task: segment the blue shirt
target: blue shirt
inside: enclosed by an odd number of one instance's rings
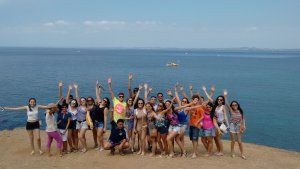
[[[57,123],[58,123],[60,124],[57,124],[58,129],[62,129],[65,130],[66,128],[66,126],[68,122],[69,117],[71,120],[71,114],[69,113],[63,114],[65,113],[59,112],[58,115],[57,119]],[[60,121],[62,122],[59,123],[59,121]]]
[[[184,110],[181,110],[178,114],[178,119],[180,123],[181,124],[186,125],[187,123],[187,118],[184,112]]]

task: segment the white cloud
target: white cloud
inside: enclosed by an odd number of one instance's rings
[[[246,31],[250,32],[257,31],[259,29],[255,26],[250,27],[246,28]]]
[[[151,26],[159,25],[158,24],[158,22],[154,21],[136,21],[135,24],[138,25]]]
[[[49,27],[58,26],[62,26],[69,25],[69,23],[63,20],[56,20],[58,21],[44,23],[43,26]]]
[[[121,26],[126,25],[126,22],[124,21],[110,21],[104,20],[98,21],[94,21],[86,20],[88,21],[84,21],[83,24],[83,25],[88,26],[102,27],[105,26],[103,27],[112,26]]]

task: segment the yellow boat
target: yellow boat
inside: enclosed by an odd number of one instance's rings
[[[180,65],[173,62],[169,63],[167,63],[166,66],[173,67],[178,66]]]

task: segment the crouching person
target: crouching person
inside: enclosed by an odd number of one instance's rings
[[[106,150],[111,150],[111,154],[113,155],[115,150],[115,147],[119,147],[118,148],[120,155],[124,155],[124,154],[123,150],[128,148],[129,146],[128,140],[128,136],[126,131],[124,127],[124,120],[122,119],[118,119],[116,124],[112,119],[111,124],[111,131],[110,136],[107,142],[105,143],[104,148]]]

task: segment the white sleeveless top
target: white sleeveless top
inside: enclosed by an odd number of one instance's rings
[[[216,118],[217,116],[217,121],[220,123],[225,121],[224,113],[223,110],[223,106],[225,105],[220,106],[222,107],[216,107],[215,112]]]
[[[69,113],[71,114],[71,119],[73,120],[77,120],[77,112],[78,114],[77,107],[75,110],[71,110],[71,108],[69,105],[68,112]]]
[[[33,110],[31,111],[30,111],[28,106],[27,110],[27,121],[30,122],[34,122],[39,120],[38,115],[38,108],[36,105],[34,108],[30,108]]]
[[[56,119],[54,115],[50,115],[48,112],[46,115],[46,126],[47,124],[46,128],[46,132],[52,132],[57,131],[57,126]]]

